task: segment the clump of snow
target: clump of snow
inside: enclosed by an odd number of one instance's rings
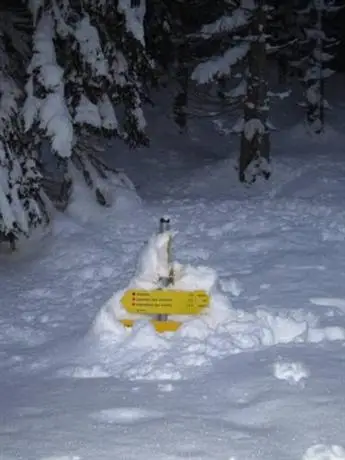
[[[224,280],[225,279],[220,280],[220,285],[222,289],[224,292],[228,292],[234,296],[237,297],[244,291],[244,288],[241,282],[234,278],[230,278],[232,279]]]
[[[161,383],[159,384],[158,385],[158,390],[161,392],[165,393],[169,393],[173,391],[174,391],[174,385],[173,385],[170,383],[165,384]]]
[[[225,15],[210,24],[204,25],[201,30],[201,36],[206,39],[215,34],[227,32],[232,32],[240,27],[245,26],[248,22],[248,16],[245,10],[238,8],[233,13],[231,16]]]
[[[231,75],[231,68],[240,61],[246,56],[249,50],[249,44],[243,43],[236,47],[230,48],[221,56],[214,57],[205,62],[199,64],[194,70],[191,76],[191,78],[201,84],[205,84],[211,81],[216,77],[219,77],[223,75]]]
[[[336,445],[317,444],[308,448],[304,455],[303,454],[302,460],[345,460],[345,450],[342,446]]]
[[[81,172],[71,164],[69,171],[73,181],[73,187],[70,202],[65,213],[78,221],[84,223],[98,220],[101,216],[106,217],[108,214],[107,208],[101,207],[94,197],[94,191],[87,186]],[[109,177],[105,180],[95,174],[93,176],[94,186],[100,189],[105,197],[108,204],[113,206],[117,211],[135,209],[139,206],[141,201],[136,191],[134,186],[128,177],[124,173],[120,172]]]
[[[85,95],[82,95],[76,108],[76,112],[74,118],[75,123],[82,124],[86,123],[96,128],[100,128],[102,123],[101,118],[98,107],[89,100]]]
[[[90,22],[90,18],[86,14],[80,22],[77,25],[75,32],[75,37],[79,44],[81,54],[86,63],[91,67],[96,76],[108,76],[108,64],[104,56],[100,42],[100,38],[97,30]]]
[[[118,8],[120,12],[124,14],[126,21],[126,27],[128,32],[132,33],[136,40],[138,40],[143,45],[145,45],[145,38],[144,27],[143,23],[146,11],[146,7],[145,6],[146,2],[140,0],[138,7],[133,8],[131,4],[131,0],[120,0],[118,3]]]
[[[25,129],[29,130],[36,120],[40,123],[40,128],[50,137],[53,152],[62,157],[69,157],[72,151],[73,135],[73,128],[70,115],[65,102],[64,91],[63,70],[57,63],[54,41],[54,30],[52,14],[46,12],[42,16],[37,25],[33,40],[34,48],[33,56],[28,69],[29,77],[26,87],[27,98],[23,107],[23,113],[25,124]],[[36,78],[38,83],[45,89],[46,96],[42,98],[36,98],[34,88],[34,78]]]
[[[293,385],[302,381],[309,377],[309,371],[306,367],[302,362],[292,362],[279,359],[279,360],[274,363],[273,368],[274,375],[277,379],[282,380],[286,380],[289,384]]]
[[[98,107],[100,118],[101,116],[102,125],[104,129],[113,130],[117,130],[118,128],[118,123],[115,111],[112,103],[107,95],[104,95],[100,100],[98,103]]]

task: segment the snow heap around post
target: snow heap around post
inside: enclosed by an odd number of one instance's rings
[[[140,257],[135,275],[126,288],[118,291],[109,299],[101,309],[95,321],[93,329],[96,334],[110,333],[121,334],[125,331],[120,320],[131,319],[138,323],[144,323],[154,334],[154,327],[149,323],[150,317],[146,318],[141,315],[129,314],[122,305],[121,300],[126,291],[133,289],[148,290],[160,289],[159,279],[168,277],[172,267],[174,274],[174,284],[166,288],[181,291],[189,291],[204,290],[210,297],[210,303],[199,316],[169,316],[169,320],[179,321],[183,322],[181,330],[201,321],[204,327],[216,328],[220,324],[231,317],[231,306],[228,300],[219,290],[216,272],[212,269],[204,266],[194,267],[190,265],[183,265],[177,262],[169,263],[167,247],[173,235],[169,230],[157,235],[153,235],[144,248]]]
[[[151,237],[144,248],[139,260],[136,274],[124,289],[117,291],[100,309],[87,336],[89,345],[94,353],[94,361],[90,364],[90,357],[88,353],[86,368],[83,357],[72,362],[66,371],[70,375],[77,376],[92,371],[101,372],[107,375],[124,376],[131,379],[179,379],[189,375],[189,370],[210,365],[213,361],[230,355],[280,344],[294,343],[317,343],[325,341],[344,340],[345,330],[341,327],[321,324],[320,317],[303,309],[289,310],[277,310],[276,306],[270,308],[262,304],[248,310],[233,307],[230,301],[221,291],[216,273],[211,267],[184,265],[177,262],[173,263],[176,281],[172,289],[187,291],[204,290],[210,297],[209,307],[203,310],[198,316],[180,317],[168,317],[184,323],[174,332],[157,333],[149,318],[142,315],[132,316],[134,323],[132,328],[127,328],[121,323],[121,319],[128,319],[129,315],[120,302],[125,292],[132,289],[147,290],[154,290],[158,288],[158,279],[168,275],[171,267],[166,256],[168,243],[172,233],[166,232]]]

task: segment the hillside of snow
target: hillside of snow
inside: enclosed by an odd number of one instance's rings
[[[217,136],[214,129],[194,122],[188,137],[175,134],[160,117],[156,126],[159,137],[150,149],[136,152],[136,165],[125,151],[117,156],[118,166],[123,167],[137,188],[137,194],[132,190],[118,189],[113,209],[101,210],[77,193],[66,215],[57,215],[52,234],[13,260],[2,254],[0,269],[1,297],[0,320],[0,460],[172,460],[183,459],[210,460],[345,460],[345,398],[343,389],[345,381],[345,207],[344,127],[338,122],[321,141],[306,137],[301,127],[288,126],[274,134],[273,179],[247,188],[238,183],[234,167],[236,140]],[[212,295],[210,315],[191,319],[175,333],[158,335],[147,321],[140,321],[129,331],[106,313],[105,306],[140,278],[140,260],[151,237],[157,233],[159,218],[169,214],[174,232],[173,258],[184,267],[185,288],[203,287]],[[335,121],[342,120],[340,109],[333,116]]]

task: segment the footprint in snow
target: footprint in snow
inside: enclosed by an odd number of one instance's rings
[[[164,414],[160,412],[143,409],[132,407],[124,407],[122,408],[115,408],[102,410],[98,412],[91,414],[91,418],[100,422],[111,424],[123,424],[127,425],[129,424],[144,423],[148,421],[160,419],[164,417]]]

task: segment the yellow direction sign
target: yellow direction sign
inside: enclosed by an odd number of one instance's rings
[[[159,315],[157,314],[174,315],[198,315],[209,303],[209,295],[203,290],[193,291],[161,290],[138,290],[134,289],[132,290],[126,291],[121,300],[122,304],[129,313],[138,314]]]

